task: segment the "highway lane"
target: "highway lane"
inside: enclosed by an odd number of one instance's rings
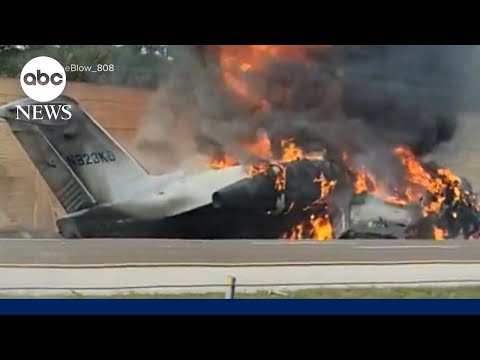
[[[73,240],[43,239],[36,240],[24,239],[0,239],[0,266],[76,266],[87,265],[96,266],[125,265],[139,266],[160,265],[170,266],[181,265],[206,265],[219,266],[305,264],[378,264],[401,263],[480,263],[480,241],[449,241],[439,242],[424,240],[339,240],[325,242],[303,241],[293,242],[274,240],[170,240],[148,239],[77,239]]]
[[[190,266],[186,267],[167,267],[67,268],[18,268],[0,267],[0,298],[6,296],[36,296],[71,297],[72,293],[86,295],[116,295],[136,293],[147,294],[197,293],[212,292],[224,293],[226,276],[236,277],[237,292],[298,290],[303,289],[327,287],[394,286],[480,286],[480,264],[407,264],[405,265],[345,265],[277,266],[267,266],[247,267],[243,266],[215,267]]]

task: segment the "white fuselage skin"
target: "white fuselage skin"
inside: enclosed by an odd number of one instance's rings
[[[223,188],[248,177],[242,166],[238,166],[219,170],[208,170],[200,173],[188,175],[182,172],[178,172],[159,176],[151,176],[119,186],[112,186],[113,189],[119,189],[116,194],[112,194],[116,201],[100,205],[94,208],[81,211],[67,215],[65,218],[76,218],[86,214],[101,213],[116,211],[139,220],[154,220],[173,216],[211,204],[213,193]]]

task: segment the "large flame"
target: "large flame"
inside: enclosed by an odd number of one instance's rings
[[[320,241],[331,240],[334,236],[334,231],[327,211],[321,215],[317,215],[311,214],[308,220],[300,223],[296,225],[285,234],[284,234],[283,238],[293,240],[311,239]],[[312,205],[314,206],[323,205],[325,210],[327,206],[325,202],[334,189],[337,182],[334,180],[327,180],[327,179],[322,172],[314,181],[315,183],[319,184],[320,190],[320,196]],[[304,209],[307,211],[313,208],[310,206]]]
[[[322,216],[311,215],[309,220],[296,225],[288,232],[284,235],[284,239],[295,240],[309,239],[321,241],[330,240],[333,238],[333,229],[327,213]]]
[[[407,205],[411,203],[421,203],[423,208],[423,215],[426,216],[437,213],[441,210],[443,202],[445,201],[447,192],[452,191],[454,203],[460,201],[462,193],[460,188],[462,180],[448,169],[438,169],[435,174],[428,172],[411,151],[405,147],[398,147],[393,150],[393,152],[403,166],[407,176],[406,182],[401,189],[390,189],[383,183],[377,180],[375,175],[367,171],[364,167],[353,170],[355,174],[354,191],[356,194],[369,193],[389,203],[400,205]],[[343,158],[348,161],[348,155]]]
[[[467,191],[462,191],[460,178],[447,169],[430,170],[425,167],[408,147],[398,147],[391,150],[404,170],[406,180],[396,189],[383,182],[382,178],[364,166],[355,166],[351,160],[351,154],[346,151],[342,153],[343,164],[352,178],[354,194],[369,194],[391,204],[402,206],[413,204],[421,206],[423,217],[433,216],[440,213],[448,195],[450,204],[462,203],[479,210],[475,196]],[[244,45],[242,46],[218,46],[218,52],[220,69],[226,85],[239,98],[250,103],[259,111],[270,111],[272,105],[251,87],[247,80],[249,73],[263,71],[272,59],[308,60],[308,50],[312,47],[327,49],[328,45],[293,46],[273,45]],[[267,133],[260,129],[256,138],[249,142],[239,142],[240,149],[260,160],[252,163],[244,164],[249,175],[254,176],[264,172],[274,164],[276,169],[275,189],[279,192],[285,191],[288,179],[284,164],[304,159],[323,159],[323,153],[309,153],[296,144],[294,139],[282,139],[279,144],[273,144]],[[285,234],[285,238],[296,240],[304,238],[327,240],[335,236],[327,210],[320,214],[306,213],[306,220],[294,226]],[[310,206],[303,210],[308,211],[321,204],[326,209],[325,201],[335,187],[336,182],[327,180],[322,173],[315,181],[321,188],[321,196]],[[221,157],[216,157],[209,162],[210,168],[219,169],[239,165],[240,161],[231,154],[225,154]],[[448,236],[447,230],[435,225],[432,230],[432,237],[440,241]],[[456,217],[457,213],[452,211],[451,216]]]
[[[308,52],[311,48],[320,49],[326,49],[330,45],[225,45],[223,46],[218,46],[218,53],[219,63],[224,81],[229,88],[242,98],[261,109],[267,109],[269,104],[266,99],[262,99],[248,84],[246,80],[248,73],[261,71],[271,61],[277,59],[306,60],[308,57]]]
[[[255,92],[254,88],[249,86],[246,75],[251,72],[262,71],[272,60],[281,59],[287,59],[301,61],[307,60],[311,49],[322,50],[328,49],[330,45],[221,45],[209,47],[217,49],[219,67],[225,83],[236,95],[250,103],[258,111],[267,111],[271,108],[268,101]],[[249,142],[240,142],[239,144],[244,151],[263,160],[271,161],[273,158],[271,141],[266,132],[260,129],[257,134],[257,138]],[[303,150],[296,146],[292,139],[285,139],[280,143],[282,153],[279,159],[274,159],[283,162],[294,161],[305,157],[310,158],[321,159],[321,154],[303,154]],[[238,161],[230,155],[225,154],[223,158],[216,156],[214,160],[210,161],[209,167],[217,169],[238,165]],[[259,168],[254,168],[249,171],[255,174]]]
[[[364,167],[355,169],[350,163],[350,155],[344,151],[342,158],[347,168],[352,174],[352,185],[354,194],[369,194],[391,204],[403,206],[414,204],[422,206],[422,215],[426,217],[440,212],[449,193],[453,204],[461,202],[469,206],[479,210],[475,196],[467,191],[461,191],[461,179],[448,169],[441,168],[434,171],[428,171],[415,156],[412,151],[405,147],[399,147],[391,150],[405,170],[406,180],[402,187],[393,189],[384,184],[375,174]],[[267,135],[263,132],[254,143],[244,144],[244,148],[254,154],[262,157],[267,161],[247,165],[248,174],[253,176],[266,171],[274,165],[277,174],[274,185],[277,192],[285,191],[288,179],[284,164],[304,159],[322,159],[323,154],[311,153],[305,151],[295,143],[293,139],[286,139],[280,142],[281,151],[277,159],[272,156],[271,143]],[[331,239],[335,236],[328,212],[324,212],[319,215],[308,214],[308,220],[303,221],[294,226],[283,237],[291,240],[310,239],[322,241]],[[325,205],[325,201],[335,188],[336,181],[326,179],[323,173],[313,181],[319,184],[321,197],[303,210],[308,211],[321,204]],[[226,155],[221,159],[212,159],[209,167],[218,169],[239,164],[238,160],[230,155]],[[448,235],[448,231],[435,224],[432,229],[432,237],[437,240],[444,240]],[[452,211],[451,216],[457,218],[457,213]]]

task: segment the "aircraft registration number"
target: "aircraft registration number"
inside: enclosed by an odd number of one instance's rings
[[[67,163],[71,166],[84,166],[116,161],[115,155],[113,152],[106,150],[108,151],[100,151],[85,153],[74,154],[66,156]]]

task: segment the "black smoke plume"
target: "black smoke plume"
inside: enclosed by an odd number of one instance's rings
[[[468,80],[467,65],[471,59],[474,46],[434,45],[332,45],[327,52],[310,49],[305,61],[274,59],[259,72],[249,72],[244,78],[255,99],[243,100],[226,85],[220,70],[215,46],[173,46],[174,59],[168,84],[161,87],[153,101],[151,114],[147,122],[148,130],[141,136],[139,145],[167,152],[166,158],[178,165],[193,154],[215,151],[230,153],[241,159],[247,156],[236,144],[254,139],[259,129],[265,129],[272,141],[273,150],[285,138],[293,138],[297,144],[311,151],[326,149],[332,154],[340,156],[340,151],[347,150],[377,173],[383,171],[395,178],[395,168],[389,167],[386,171],[384,164],[392,164],[388,149],[400,145],[408,145],[419,155],[429,153],[439,144],[450,140],[455,133]],[[259,111],[256,107],[261,99],[268,101],[269,111]],[[163,123],[167,112],[169,120],[168,130]]]
[[[473,57],[474,46],[438,45],[385,45],[367,46],[346,46],[338,50],[342,53],[341,67],[345,69],[343,107],[347,116],[364,119],[374,131],[376,135],[395,145],[410,145],[417,154],[424,154],[433,150],[438,144],[451,140],[457,128],[458,116],[462,109],[463,104],[462,100],[468,88],[469,70],[469,62]]]

